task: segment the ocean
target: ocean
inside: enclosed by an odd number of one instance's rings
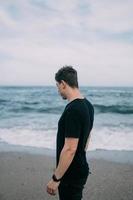
[[[8,144],[26,146],[38,147],[42,147],[54,150],[56,147],[56,141],[57,127],[58,121],[64,109],[68,102],[67,100],[63,100],[59,95],[56,87],[52,86],[1,86],[0,89],[0,143],[4,143]],[[88,150],[95,150],[99,149],[110,150],[133,150],[133,87],[89,87],[81,86],[80,89],[83,95],[93,104],[95,112],[94,119],[94,124],[93,129],[91,133],[91,138]]]

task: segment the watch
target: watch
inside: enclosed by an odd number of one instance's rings
[[[61,179],[62,178],[58,179],[56,177],[54,173],[52,177],[52,178],[55,182],[59,182]]]

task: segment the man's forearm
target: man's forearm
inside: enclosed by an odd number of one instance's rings
[[[75,151],[71,151],[70,149],[62,149],[59,160],[59,163],[55,171],[55,176],[56,174],[57,179],[61,178],[65,173],[69,167],[74,157],[75,153]]]

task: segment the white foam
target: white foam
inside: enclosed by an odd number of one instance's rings
[[[57,131],[55,130],[49,130],[45,131],[39,130],[21,129],[13,128],[11,129],[0,129],[0,141],[6,142],[10,144],[37,147],[43,147],[51,149],[55,149],[56,147],[56,135]],[[130,130],[125,132],[120,130],[118,131],[104,127],[100,129],[97,129],[95,127],[91,133],[91,137],[90,142],[88,148],[88,150],[104,149],[107,150],[133,150],[133,132]]]
[[[93,129],[92,133],[91,131],[91,136],[90,143],[87,150],[105,149],[106,150],[133,150],[133,132],[130,130],[127,131],[129,132],[122,130],[124,131],[119,130],[115,130],[104,127],[100,129]]]
[[[26,129],[18,129],[12,128],[14,129],[0,129],[0,140],[1,140],[10,144],[19,145],[27,146],[38,147],[43,147],[53,149],[55,149],[56,139],[56,135],[54,131],[52,130],[43,131]]]

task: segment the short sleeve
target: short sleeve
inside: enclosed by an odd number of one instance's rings
[[[80,115],[76,110],[72,110],[71,108],[71,110],[67,112],[65,119],[65,137],[69,137],[78,138],[80,137],[81,129],[81,120]]]

